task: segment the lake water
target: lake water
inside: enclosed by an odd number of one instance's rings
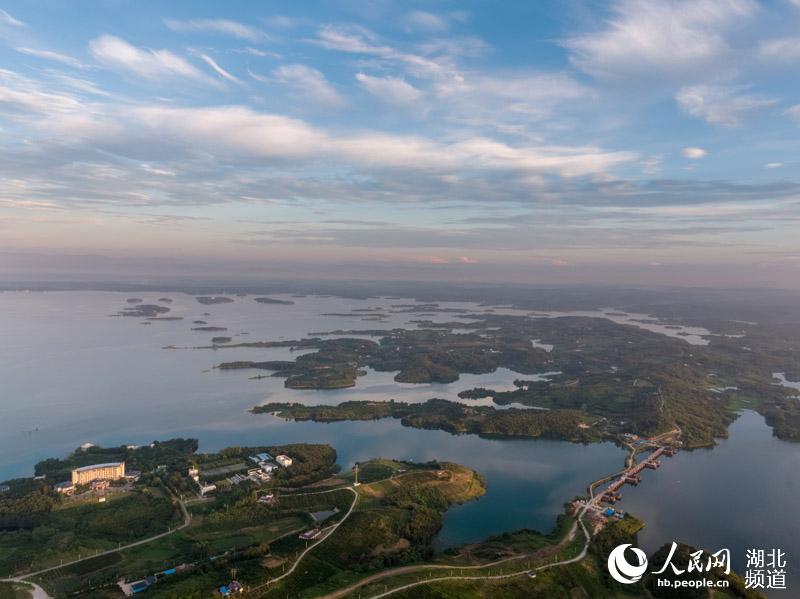
[[[800,444],[781,441],[774,437],[761,416],[754,412],[746,411],[730,426],[730,436],[714,448],[679,453],[674,457],[661,459],[661,468],[655,471],[645,470],[639,487],[623,487],[623,501],[617,505],[645,520],[646,527],[639,535],[640,546],[650,553],[666,542],[681,541],[713,552],[722,548],[730,549],[734,567],[743,574],[746,564],[746,550],[751,549],[781,549],[787,552],[787,591],[776,591],[769,596],[796,597],[800,595],[800,519],[797,514],[797,500],[800,494]]]
[[[344,329],[412,327],[418,313],[391,314],[384,322],[362,321],[363,316],[326,316],[322,313],[344,313],[355,307],[397,304],[414,300],[346,300],[339,298],[294,298],[295,306],[261,305],[248,298],[236,298],[235,303],[206,306],[183,294],[126,294],[90,292],[26,293],[0,293],[0,379],[4,384],[0,403],[0,479],[30,475],[36,460],[65,454],[86,441],[102,445],[137,444],[178,436],[199,437],[201,450],[212,451],[231,445],[255,445],[300,442],[329,443],[337,449],[341,466],[348,469],[356,461],[379,457],[425,461],[433,459],[456,461],[480,471],[488,482],[488,493],[478,501],[456,508],[448,516],[439,540],[440,546],[480,540],[488,535],[525,527],[549,531],[566,500],[583,491],[587,482],[621,466],[625,454],[612,444],[585,446],[553,441],[504,441],[407,428],[394,420],[331,423],[287,422],[267,414],[253,415],[247,411],[256,404],[278,400],[333,404],[350,399],[423,401],[434,396],[458,401],[457,392],[477,386],[510,390],[519,374],[504,368],[485,375],[463,375],[456,383],[424,385],[394,383],[393,374],[370,371],[351,389],[324,391],[287,390],[279,378],[249,379],[260,371],[221,371],[212,367],[220,362],[241,359],[292,359],[290,349],[161,349],[167,346],[192,347],[208,345],[213,335],[228,335],[237,341],[299,339],[308,333]],[[140,318],[108,317],[127,306],[127,297],[142,297],[150,304],[163,295],[173,298],[171,316],[184,316],[181,321],[157,321],[145,326]],[[225,332],[190,331],[195,319],[229,329]],[[424,315],[425,320],[453,321],[454,313]],[[463,400],[474,405],[492,403],[487,400]],[[478,308],[473,304],[447,304],[451,307]]]
[[[252,415],[247,410],[256,404],[273,401],[336,403],[349,399],[423,401],[433,396],[456,400],[459,391],[477,386],[509,390],[518,374],[504,368],[488,375],[465,375],[450,385],[395,384],[392,373],[369,372],[354,388],[332,391],[287,391],[281,378],[248,379],[259,371],[222,371],[212,368],[221,361],[291,359],[294,354],[287,348],[268,349],[168,350],[164,346],[194,347],[208,345],[212,336],[225,335],[240,341],[299,339],[311,332],[415,326],[411,320],[455,321],[457,313],[389,313],[391,304],[411,304],[414,300],[320,298],[293,298],[294,306],[257,304],[248,296],[229,304],[201,305],[191,296],[175,293],[124,294],[101,292],[0,293],[0,479],[31,475],[36,460],[65,454],[86,441],[104,445],[139,444],[176,436],[199,437],[202,451],[211,451],[230,445],[254,445],[299,442],[331,443],[338,451],[340,464],[347,469],[356,461],[379,456],[413,460],[446,459],[473,467],[486,477],[489,492],[481,499],[450,510],[437,544],[441,547],[482,539],[488,535],[528,527],[549,532],[565,501],[582,492],[588,482],[620,467],[625,454],[612,444],[579,445],[553,441],[497,440],[406,428],[393,420],[323,424],[286,422],[270,415]],[[777,441],[758,415],[746,413],[731,427],[731,438],[712,451],[684,452],[664,461],[660,471],[646,471],[640,488],[626,488],[623,506],[648,522],[640,541],[648,551],[675,538],[710,549],[730,547],[740,569],[745,547],[782,548],[789,554],[788,575],[795,590],[800,588],[800,525],[794,509],[800,490],[796,473],[800,464],[800,446]],[[184,316],[181,321],[157,321],[145,326],[139,318],[108,317],[127,306],[127,297],[142,297],[148,304],[165,295],[173,299],[171,316]],[[579,315],[599,316],[658,329],[645,315],[620,316],[599,311]],[[669,328],[656,331],[681,337],[688,343],[704,343],[704,330]],[[229,329],[225,332],[190,331],[195,319]],[[322,315],[376,307],[382,308],[380,320],[368,312],[341,316]],[[473,304],[441,303],[446,307],[474,311],[493,310]],[[524,313],[496,307],[494,313]]]

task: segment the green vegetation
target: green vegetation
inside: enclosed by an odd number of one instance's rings
[[[255,413],[274,413],[280,417],[325,422],[344,420],[371,420],[389,417],[399,419],[404,426],[419,428],[444,430],[455,434],[468,433],[490,436],[567,439],[582,442],[602,439],[603,430],[587,424],[587,414],[577,410],[546,411],[509,409],[500,411],[490,407],[474,407],[439,399],[432,399],[423,403],[350,401],[334,406],[307,406],[300,404],[276,403],[265,404],[251,409]]]
[[[336,474],[340,468],[336,463],[337,453],[330,445],[303,444],[291,444],[282,446],[236,447],[226,448],[215,454],[196,454],[192,456],[191,462],[198,467],[204,479],[214,481],[220,480],[234,473],[242,472],[255,466],[248,457],[265,451],[273,456],[284,454],[292,458],[293,464],[287,468],[280,468],[273,472],[271,481],[265,485],[269,487],[298,487],[308,485]]]
[[[445,383],[456,381],[461,373],[483,374],[504,367],[522,373],[552,372],[545,380],[520,377],[513,392],[479,388],[460,391],[460,398],[492,397],[499,406],[516,403],[557,412],[572,411],[585,415],[588,420],[612,435],[625,432],[649,436],[679,427],[686,447],[711,446],[724,435],[742,405],[759,410],[781,439],[800,440],[800,410],[795,391],[775,384],[772,372],[783,372],[800,379],[800,325],[783,328],[739,324],[719,326],[737,336],[714,335],[707,346],[691,345],[680,339],[595,317],[538,318],[458,311],[469,323],[416,321],[419,330],[379,329],[336,331],[327,334],[376,336],[378,341],[351,338],[321,339],[327,333],[314,333],[315,339],[285,342],[291,346],[317,348],[293,361],[242,361],[219,364],[222,369],[255,368],[273,371],[272,376],[286,378],[287,388],[320,389],[353,386],[365,366],[380,371],[396,371],[396,382]],[[459,431],[475,428],[452,423],[425,424],[416,419],[420,425]],[[380,418],[398,409],[382,412],[371,406],[368,411]],[[497,434],[509,434],[509,423],[498,426]],[[533,345],[532,340],[553,347],[549,352]],[[269,347],[270,341],[236,346]],[[516,411],[513,418],[540,420]],[[362,418],[354,407],[349,408],[354,418]],[[329,418],[318,410],[315,419]],[[475,333],[455,333],[467,327]],[[411,310],[398,306],[394,311]],[[492,430],[478,430],[489,435]]]
[[[0,500],[0,513],[3,519],[3,526],[0,530],[0,575],[6,575],[47,564],[58,563],[58,559],[68,560],[116,547],[123,544],[163,532],[180,521],[180,513],[171,501],[154,493],[134,491],[108,496],[106,503],[98,503],[96,499],[83,501],[65,500],[55,495],[43,485],[19,497],[7,498],[5,493]]]
[[[521,570],[524,562],[506,562],[515,566],[506,568],[490,568],[477,571],[459,570],[456,563],[450,571],[435,570],[395,577],[358,589],[362,596],[371,596],[383,591],[385,587],[394,588],[431,578],[454,576],[499,576],[516,573],[516,575],[505,578],[464,580],[455,579],[418,585],[393,595],[408,599],[488,599],[496,597],[543,597],[558,599],[612,599],[653,597],[658,598],[674,598],[709,597],[709,591],[705,589],[697,593],[685,587],[673,590],[655,586],[654,579],[647,577],[634,585],[621,585],[609,577],[605,564],[609,551],[622,542],[636,544],[636,534],[643,524],[634,518],[626,518],[621,521],[611,522],[591,541],[589,555],[579,562],[536,571],[534,579]],[[741,599],[764,599],[763,595],[755,591],[745,589],[741,578],[733,573],[729,575],[713,574],[714,579],[724,578],[730,581],[730,588],[717,590],[714,597],[735,597]],[[508,535],[508,541],[523,550],[533,548],[526,541],[541,547],[543,539],[536,533]],[[668,547],[665,546],[649,559],[651,564],[663,564]],[[689,548],[684,546],[675,559],[677,564],[687,564]],[[680,578],[693,579],[699,576],[684,574]],[[533,559],[536,566],[549,562]]]
[[[465,399],[480,399],[494,396],[496,392],[490,389],[485,388],[481,387],[476,387],[469,390],[465,390],[458,393],[458,397]]]
[[[283,344],[298,347],[318,347],[318,352],[301,355],[294,361],[272,361],[260,362],[242,361],[222,363],[216,367],[224,370],[252,368],[277,371],[272,376],[286,378],[285,387],[296,389],[331,389],[353,387],[357,377],[367,373],[358,367],[377,346],[373,341],[358,339],[343,339],[339,340],[308,340],[304,342],[289,342]],[[255,344],[243,344],[253,348]],[[268,347],[262,343],[259,347]]]
[[[141,446],[125,446],[105,448],[96,446],[76,450],[64,459],[51,458],[37,463],[35,467],[35,475],[44,476],[51,482],[58,482],[70,479],[71,469],[106,462],[125,462],[127,470],[151,471],[160,465],[165,465],[171,470],[185,470],[189,463],[189,459],[197,449],[198,443],[196,439],[173,439],[165,441],[156,441],[149,445]]]
[[[685,571],[679,576],[669,567],[665,572],[657,577],[653,575],[646,577],[644,584],[655,599],[700,599],[708,596],[708,589],[683,587],[677,588],[658,586],[657,578],[673,581],[694,581],[707,580],[714,581],[725,580],[729,581],[729,587],[724,592],[717,590],[718,596],[723,597],[737,597],[743,599],[759,599],[765,597],[761,593],[753,589],[745,588],[744,579],[734,572],[726,575],[718,569],[714,568],[707,572],[691,571]],[[679,543],[672,559],[672,563],[679,564],[680,569],[686,570],[686,566],[692,559],[691,554],[697,550],[693,547]],[[650,563],[659,565],[664,564],[672,547],[668,544],[661,547],[650,559]],[[705,551],[700,554],[700,562],[704,565],[708,563],[711,555]]]
[[[117,313],[117,316],[123,316],[153,319],[171,311],[169,307],[150,304],[134,304]]]
[[[375,459],[361,464],[362,480],[371,480],[358,487],[357,509],[344,521],[354,501],[353,489],[337,487],[345,482],[329,476],[337,471],[336,454],[330,446],[303,444],[255,447],[232,447],[213,454],[197,454],[195,440],[177,439],[138,449],[93,447],[64,458],[41,461],[38,471],[60,478],[66,469],[91,461],[127,458],[146,470],[137,485],[107,491],[106,501],[99,504],[94,496],[61,497],[52,493],[49,478],[8,481],[9,490],[2,495],[0,513],[10,516],[0,537],[0,567],[4,573],[37,569],[87,556],[91,557],[47,571],[33,579],[56,597],[77,595],[99,599],[119,597],[118,579],[135,580],[176,567],[177,573],[161,577],[147,592],[148,596],[176,598],[206,597],[212,588],[230,581],[233,568],[237,578],[251,588],[284,571],[306,545],[296,535],[317,525],[311,514],[319,514],[327,527],[341,521],[341,526],[305,559],[303,567],[275,588],[281,593],[309,596],[352,580],[355,574],[432,558],[432,541],[440,528],[444,511],[451,505],[478,497],[485,492],[484,481],[474,471],[451,463],[418,464]],[[184,519],[173,498],[179,493],[192,494],[194,484],[185,477],[190,464],[202,473],[247,467],[248,456],[263,451],[291,456],[293,464],[274,473],[272,481],[218,485],[218,492],[207,499],[193,499],[186,505],[191,517],[186,527],[175,528]],[[131,548],[126,543],[166,531],[169,526],[175,531]],[[306,488],[325,478],[325,486]],[[13,515],[27,517],[26,521],[13,521]]]
[[[284,305],[293,305],[295,302],[288,300],[283,300],[267,297],[257,297],[253,299],[259,303],[265,304]]]
[[[30,599],[32,596],[31,587],[22,583],[18,583],[4,582],[0,581],[0,598],[5,599]]]
[[[446,463],[420,465],[406,464],[406,472],[398,473],[393,479],[359,486],[359,499],[355,511],[331,536],[314,548],[304,560],[303,567],[270,589],[267,596],[316,597],[351,583],[356,573],[361,576],[390,567],[415,563],[433,556],[431,544],[442,523],[442,515],[450,505],[470,500],[482,495],[485,490],[482,479],[471,470],[455,464]],[[288,542],[285,546],[273,545],[273,553],[283,552],[288,555],[300,548]]]
[[[179,597],[205,597],[214,586],[230,581],[229,566],[235,565],[244,580],[259,580],[265,568],[262,564],[273,540],[296,534],[315,525],[310,512],[331,512],[333,522],[351,506],[352,493],[338,490],[311,496],[294,495],[289,491],[329,478],[338,471],[335,450],[327,445],[300,444],[254,447],[231,447],[213,454],[197,453],[196,439],[176,439],[139,447],[90,448],[75,451],[64,459],[48,459],[37,464],[36,473],[46,478],[5,481],[9,489],[0,496],[0,576],[41,569],[89,556],[97,556],[41,574],[35,580],[57,596],[119,597],[118,579],[135,580],[181,564],[181,573],[163,579],[156,587],[148,590],[148,596]],[[221,477],[217,492],[210,498],[190,500],[187,508],[191,516],[188,527],[177,529],[185,520],[175,498],[196,496],[197,486],[187,475],[190,466],[197,466],[201,473],[225,469],[227,475],[254,467],[248,456],[263,452],[288,455],[294,461],[290,467],[276,470],[269,481],[245,480],[235,485]],[[123,460],[130,469],[139,468],[143,473],[136,484],[115,485],[98,493],[81,490],[72,498],[53,493],[52,483],[69,478],[70,469],[94,463]],[[169,531],[173,532],[131,548],[117,549],[133,542]],[[277,496],[270,502],[258,501],[268,490]]]

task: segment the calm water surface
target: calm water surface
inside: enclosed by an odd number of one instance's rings
[[[800,597],[800,519],[797,512],[797,503],[800,496],[800,444],[781,441],[774,437],[761,416],[747,410],[730,428],[730,436],[713,449],[679,453],[674,457],[661,460],[662,467],[656,471],[645,470],[641,484],[634,489],[625,486],[620,506],[645,520],[647,526],[639,536],[640,546],[650,553],[666,542],[681,541],[713,551],[723,548],[730,548],[735,570],[744,573],[746,549],[781,549],[787,552],[787,592],[774,592],[771,596]]]
[[[292,359],[290,349],[165,350],[168,345],[187,347],[208,345],[213,335],[233,336],[235,341],[297,339],[309,333],[339,329],[384,329],[411,324],[420,314],[389,314],[384,321],[362,320],[371,315],[323,316],[362,307],[389,306],[414,300],[319,298],[293,298],[295,306],[265,305],[240,297],[234,303],[206,306],[181,293],[135,294],[150,303],[165,295],[173,299],[171,316],[184,316],[183,321],[162,321],[143,326],[139,318],[111,318],[134,294],[96,292],[0,293],[0,479],[30,475],[36,460],[67,453],[83,442],[114,445],[180,436],[199,437],[202,451],[212,451],[226,446],[300,442],[331,443],[338,451],[340,464],[348,469],[354,461],[380,456],[414,460],[447,459],[473,467],[486,477],[489,492],[481,499],[450,510],[439,539],[440,547],[478,540],[488,535],[525,527],[549,531],[564,502],[583,491],[587,482],[620,467],[625,454],[609,443],[584,446],[552,441],[505,441],[406,428],[392,420],[324,424],[287,422],[269,415],[252,415],[246,411],[255,404],[273,401],[336,403],[349,399],[422,401],[434,396],[457,400],[457,392],[475,386],[508,389],[519,375],[505,368],[487,375],[465,375],[450,385],[395,384],[392,373],[369,372],[353,389],[330,391],[297,391],[284,389],[282,379],[248,380],[256,371],[220,371],[212,368],[220,362],[241,359]],[[795,590],[800,589],[800,523],[795,510],[799,489],[800,446],[775,440],[759,416],[747,412],[731,427],[731,436],[712,451],[681,452],[655,472],[646,471],[642,486],[626,490],[623,507],[647,520],[640,542],[649,551],[676,538],[711,550],[729,546],[740,569],[746,547],[781,548],[789,553],[788,576]],[[191,331],[195,318],[229,329],[218,333]],[[432,313],[421,317],[439,322],[461,320],[456,313]],[[703,330],[686,330],[694,335],[687,342],[702,342]],[[481,312],[475,304],[446,304]],[[659,331],[675,336],[676,328]]]
[[[434,396],[457,400],[457,392],[480,385],[497,389],[510,389],[519,374],[504,368],[486,375],[464,375],[452,385],[395,384],[392,373],[369,372],[353,389],[329,391],[285,390],[282,378],[248,379],[259,371],[221,371],[212,368],[220,362],[241,359],[292,359],[289,349],[166,350],[164,346],[190,347],[208,345],[213,335],[229,335],[240,341],[303,338],[307,333],[343,329],[381,329],[407,325],[420,314],[393,314],[384,322],[321,314],[346,312],[354,307],[407,303],[414,300],[370,300],[362,302],[337,298],[294,298],[295,306],[262,305],[249,298],[236,298],[235,303],[205,306],[182,294],[139,294],[150,304],[163,295],[173,298],[171,316],[184,316],[183,321],[160,321],[144,326],[138,318],[112,318],[108,316],[127,306],[126,299],[134,294],[66,292],[62,293],[0,293],[0,330],[4,331],[0,354],[0,375],[4,387],[0,402],[0,479],[30,475],[36,460],[67,453],[86,440],[101,445],[140,443],[177,436],[199,437],[202,451],[211,451],[230,445],[253,445],[298,442],[330,443],[337,449],[341,466],[348,469],[356,461],[380,456],[413,460],[447,460],[465,464],[484,474],[489,490],[480,500],[458,507],[449,514],[439,540],[440,546],[479,540],[489,535],[528,526],[549,532],[566,499],[582,492],[588,481],[620,466],[625,454],[610,443],[588,447],[555,441],[503,441],[406,428],[393,420],[323,424],[286,422],[270,415],[253,415],[246,411],[254,405],[271,401],[298,401],[306,403],[336,403],[349,399],[423,401]],[[194,319],[229,328],[227,332],[190,331]],[[426,314],[425,320],[452,321],[455,314]]]

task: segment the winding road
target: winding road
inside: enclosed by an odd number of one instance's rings
[[[372,596],[371,599],[388,596],[400,591],[422,585],[439,581],[456,580],[497,580],[526,575],[530,572],[537,572],[557,566],[570,564],[582,560],[587,554],[591,537],[582,520],[585,513],[597,500],[593,495],[589,502],[582,508],[569,532],[565,537],[561,544],[566,544],[573,539],[578,526],[580,526],[585,538],[585,543],[580,553],[575,557],[547,564],[534,568],[527,568],[514,572],[496,575],[454,576],[446,576],[426,579],[391,589],[380,594]],[[442,564],[422,564],[415,566],[407,566],[377,573],[347,587],[324,596],[319,599],[340,599],[347,596],[359,588],[385,578],[433,569],[466,570],[487,569],[507,562],[531,558],[526,554],[502,559],[491,563],[469,566],[462,566]]]
[[[183,523],[179,526],[162,533],[109,550],[101,552],[54,566],[31,572],[11,578],[2,579],[1,582],[15,582],[27,584],[33,586],[33,599],[50,599],[49,595],[38,585],[27,580],[30,578],[92,559],[136,547],[170,535],[189,526],[192,518],[183,501],[180,500],[177,502],[184,517]]]
[[[336,530],[342,524],[347,520],[353,511],[358,501],[359,496],[356,490],[352,487],[339,487],[327,490],[309,493],[294,494],[293,496],[303,496],[323,494],[343,490],[349,490],[354,496],[353,501],[345,515],[337,522],[326,530],[324,536],[301,552],[290,568],[285,573],[251,589],[248,593],[248,596],[253,596],[252,594],[264,590],[273,584],[291,575],[300,564],[307,554],[332,535]]]

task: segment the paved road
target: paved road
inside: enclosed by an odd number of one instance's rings
[[[584,558],[588,550],[590,538],[588,531],[583,523],[582,518],[588,508],[596,503],[597,499],[593,497],[584,507],[579,514],[576,522],[565,537],[561,544],[566,544],[573,539],[579,524],[586,539],[584,546],[578,556],[567,560],[563,560],[535,568],[528,568],[503,575],[447,576],[423,580],[390,590],[371,598],[384,597],[405,589],[438,581],[451,580],[495,580],[509,578],[523,575],[531,571],[537,571],[561,565],[577,562]],[[506,558],[489,563],[469,566],[463,566],[443,564],[424,564],[413,566],[406,566],[375,574],[361,580],[348,587],[323,596],[319,599],[340,599],[347,596],[359,588],[381,579],[416,572],[434,569],[459,570],[457,571],[484,569],[492,567],[508,562],[529,559],[530,555],[525,554]]]
[[[145,544],[170,535],[188,526],[191,522],[191,515],[186,508],[183,501],[179,501],[178,504],[184,516],[184,522],[179,526],[166,532],[162,533],[113,549],[101,552],[54,566],[21,575],[13,578],[3,579],[3,581],[16,582],[22,582],[28,579],[60,568],[69,566],[89,560],[98,557],[114,553]],[[29,582],[27,584],[34,584]]]
[[[293,573],[308,553],[332,535],[340,525],[348,519],[357,504],[359,496],[353,487],[338,487],[336,488],[317,492],[293,494],[292,496],[301,496],[323,494],[338,491],[345,489],[351,492],[354,496],[352,504],[345,515],[336,523],[327,529],[323,537],[314,543],[308,546],[298,557],[288,571],[281,575],[253,588],[248,594],[249,597],[252,592],[258,592],[287,577]]]
[[[462,580],[501,580],[526,575],[530,572],[539,572],[551,568],[578,562],[586,557],[591,537],[583,522],[582,518],[589,506],[595,502],[594,498],[586,504],[577,517],[577,523],[570,532],[566,539],[570,539],[574,536],[575,526],[579,524],[585,537],[585,543],[580,553],[575,557],[536,567],[499,575],[453,576],[447,576],[436,578],[432,578],[411,583],[386,591],[377,595],[373,595],[370,599],[379,599],[410,588],[441,581]],[[479,566],[472,566],[472,568],[485,568],[495,564],[488,564]],[[451,566],[444,566],[454,570],[468,569]],[[417,568],[424,569],[425,565]]]
[[[579,554],[572,558],[533,568],[500,575],[478,576],[448,576],[426,579],[391,589],[377,595],[373,595],[370,599],[379,599],[410,588],[439,581],[458,580],[497,580],[526,575],[530,572],[537,572],[558,566],[576,563],[584,559],[588,553],[591,537],[583,521],[583,517],[588,509],[597,507],[600,498],[594,495],[594,487],[610,477],[605,477],[590,484],[589,489],[590,498],[578,514],[575,524],[566,538],[567,542],[574,538],[575,526],[580,525],[585,538],[584,545]],[[364,585],[388,576],[430,569],[436,565],[421,566],[413,566],[386,572],[386,576],[381,573],[363,580],[343,590],[328,595],[323,599],[337,599],[346,596],[356,589]],[[670,435],[683,433],[679,426],[672,430],[661,434],[652,439],[662,439]],[[446,568],[462,570],[469,567],[440,566]],[[472,566],[468,568],[484,568],[489,567],[497,563],[478,566]],[[611,476],[612,479],[628,470],[626,469]]]

